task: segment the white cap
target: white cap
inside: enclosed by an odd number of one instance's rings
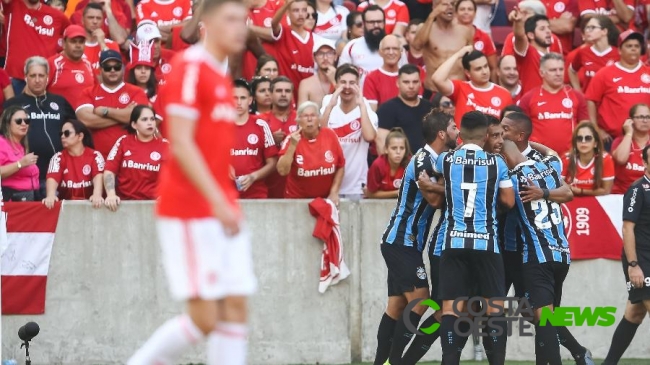
[[[332,49],[332,50],[336,50],[336,47],[335,42],[327,38],[323,37],[314,37],[314,42],[313,51],[314,55],[320,48],[324,47],[328,47]]]
[[[141,42],[147,42],[157,38],[159,39],[162,38],[161,34],[157,26],[153,21],[146,20],[141,22],[138,26],[136,34],[136,42],[140,43]]]

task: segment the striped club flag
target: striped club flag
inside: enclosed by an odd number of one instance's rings
[[[56,203],[53,209],[49,210],[41,202],[5,202],[4,207],[7,223],[7,246],[2,256],[1,266],[2,314],[43,314],[45,310],[46,284],[55,233],[61,208],[61,203]]]

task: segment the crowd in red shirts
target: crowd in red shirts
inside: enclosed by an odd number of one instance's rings
[[[640,150],[650,142],[650,69],[647,64],[648,1],[500,0],[497,5],[507,10],[509,26],[490,26],[489,5],[468,0],[371,0],[358,3],[348,0],[253,0],[250,12],[248,50],[224,64],[236,81],[234,91],[237,115],[235,148],[229,151],[231,161],[230,182],[238,188],[241,198],[393,198],[397,195],[406,160],[425,144],[419,123],[432,108],[440,108],[459,119],[465,112],[477,110],[501,119],[504,109],[524,111],[534,121],[530,140],[545,145],[564,157],[564,175],[577,196],[621,193],[644,172]],[[6,0],[2,2],[3,23],[0,53],[5,63],[0,72],[0,95],[7,110],[2,117],[4,135],[0,144],[3,195],[5,200],[44,200],[48,206],[57,199],[86,199],[114,210],[122,199],[155,199],[160,164],[168,152],[163,107],[171,102],[158,88],[175,81],[167,90],[181,87],[184,80],[168,80],[174,54],[198,42],[200,0],[142,0],[133,4],[125,0],[42,1],[36,0]],[[185,78],[200,78],[204,70],[187,70]],[[192,54],[201,57],[200,46]]]

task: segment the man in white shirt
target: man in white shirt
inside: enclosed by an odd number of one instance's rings
[[[363,187],[366,183],[368,170],[367,156],[370,144],[375,140],[378,126],[378,117],[363,96],[359,83],[360,73],[354,66],[344,65],[337,69],[335,76],[337,87],[335,92],[324,97],[321,112],[321,127],[331,128],[338,136],[346,161],[346,168],[340,190],[340,197],[359,201],[363,196]]]

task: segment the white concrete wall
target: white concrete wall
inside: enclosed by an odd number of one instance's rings
[[[324,294],[317,293],[321,244],[310,235],[315,223],[308,210],[307,201],[248,201],[243,203],[254,238],[254,255],[260,290],[251,300],[250,364],[341,364],[356,360],[372,361],[376,345],[376,330],[386,302],[385,265],[379,250],[380,239],[394,204],[385,200],[341,204],[342,233],[346,260],[352,272],[350,277]],[[87,203],[66,203],[59,221],[48,281],[46,314],[41,316],[3,316],[2,350],[4,358],[24,359],[16,333],[20,326],[31,320],[39,323],[42,332],[31,342],[33,364],[121,364],[162,323],[182,308],[170,300],[160,261],[153,223],[152,203],[123,203],[118,213],[92,209]],[[565,286],[563,304],[569,306],[618,306],[617,321],[623,315],[626,293],[620,263],[606,260],[574,261]],[[575,337],[601,359],[605,356],[615,327],[573,327]],[[533,339],[512,337],[508,344],[508,359],[518,360],[533,359]],[[626,354],[630,358],[650,358],[650,347],[647,343],[648,323],[644,323]],[[183,359],[186,363],[202,361],[203,348],[198,348]],[[427,359],[440,359],[439,343],[435,343]],[[469,356],[472,346],[468,346],[465,355]]]

